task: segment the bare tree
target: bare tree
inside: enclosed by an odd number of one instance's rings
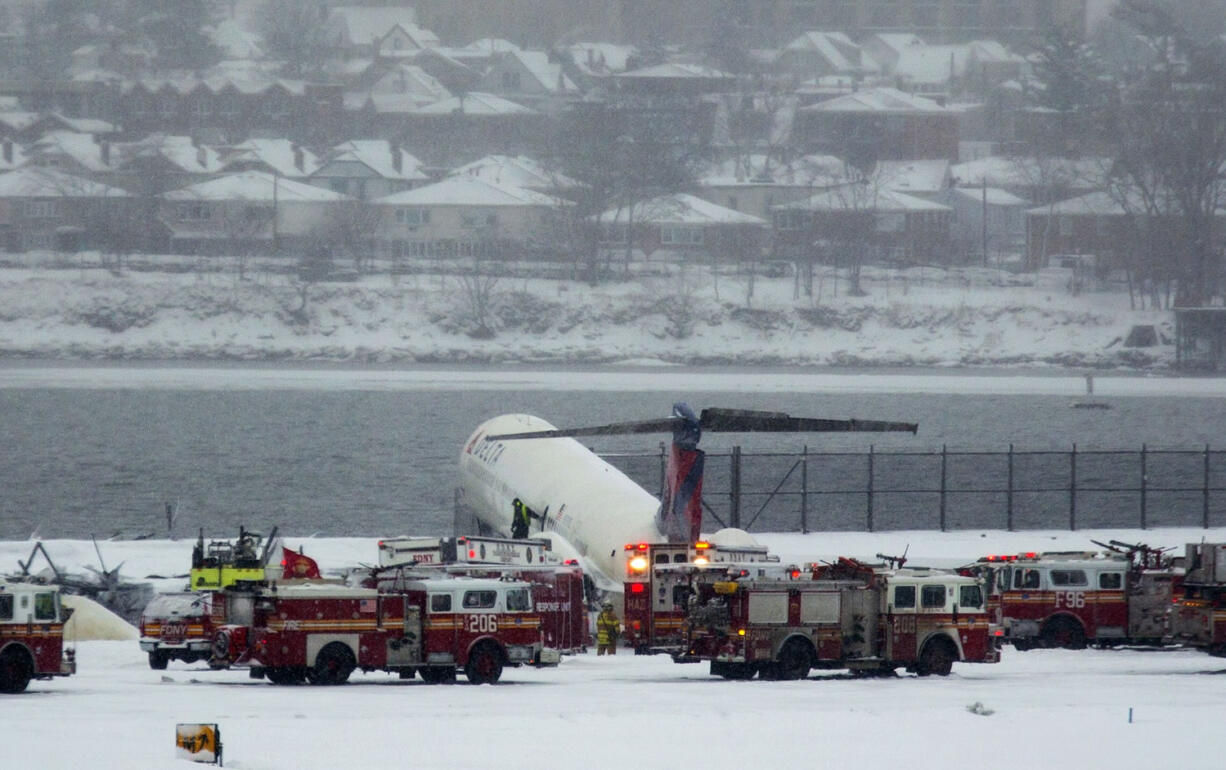
[[[382,213],[379,208],[359,199],[331,203],[321,226],[315,234],[325,242],[334,258],[338,257],[352,260],[354,268],[359,272],[371,272],[374,267],[374,257],[376,249],[376,236],[382,221]]]
[[[302,77],[317,74],[326,58],[325,20],[321,11],[323,4],[298,0],[264,0],[257,10],[256,25],[271,55],[285,62],[285,73],[292,77]]]

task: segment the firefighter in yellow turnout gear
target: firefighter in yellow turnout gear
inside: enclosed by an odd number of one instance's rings
[[[621,623],[615,612],[611,603],[605,602],[602,606],[602,610],[596,620],[597,632],[597,655],[611,654],[616,654],[617,643],[621,628]]]

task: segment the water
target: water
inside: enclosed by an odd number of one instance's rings
[[[1226,400],[1209,396],[1142,395],[1112,398],[1113,410],[1071,409],[1069,395],[968,393],[766,392],[760,387],[704,392],[702,373],[679,377],[695,389],[677,391],[677,373],[662,379],[660,389],[604,390],[506,381],[498,371],[468,370],[463,380],[425,386],[300,384],[293,369],[270,381],[255,377],[246,386],[200,388],[165,377],[157,370],[82,369],[62,382],[26,387],[0,370],[0,539],[108,536],[166,532],[164,504],[177,504],[176,533],[189,536],[202,526],[210,535],[227,535],[243,525],[304,535],[361,536],[449,532],[459,448],[477,424],[488,417],[517,410],[539,415],[558,425],[593,424],[666,415],[673,401],[684,399],[694,405],[783,410],[795,415],[915,421],[920,435],[708,435],[702,445],[713,454],[737,444],[749,451],[847,450],[932,449],[1061,449],[1168,447],[1226,449]],[[664,437],[601,438],[590,443],[600,451],[653,450]],[[650,491],[658,486],[658,463],[649,459],[625,462]],[[727,485],[718,478],[723,463],[712,457],[709,490]],[[837,529],[856,525],[852,518],[817,522]],[[1025,526],[1063,526],[1059,517],[1052,521],[1024,521]],[[227,376],[242,383],[247,375],[240,368]],[[985,525],[962,520],[954,525]]]

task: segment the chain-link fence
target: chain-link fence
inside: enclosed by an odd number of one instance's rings
[[[886,530],[913,529],[1007,529],[1199,527],[1226,526],[1226,450],[1199,449],[1079,450],[1075,445],[1068,450],[1020,451],[972,451],[962,450],[770,453],[742,452],[740,448],[707,454],[703,496],[707,531],[726,525],[757,531]],[[603,456],[647,489],[658,492],[663,484],[664,448],[654,452],[609,454]]]

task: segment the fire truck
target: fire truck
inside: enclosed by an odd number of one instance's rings
[[[1192,543],[1186,545],[1185,567],[1186,571],[1180,594],[1173,607],[1173,636],[1176,641],[1201,649],[1214,656],[1226,658],[1226,544]]]
[[[982,558],[968,570],[985,578],[989,606],[1006,639],[1020,651],[1039,647],[1077,649],[1091,643],[1101,646],[1121,644],[1164,644],[1170,640],[1169,611],[1182,574],[1159,549],[1110,541],[1106,551],[1036,552]]]
[[[696,594],[699,585],[712,583],[726,578],[730,570],[752,569],[760,578],[783,570],[778,557],[769,555],[766,546],[716,546],[705,541],[692,543],[631,543],[625,545],[624,613],[625,643],[638,654],[677,653],[684,645],[682,630],[689,598]]]
[[[148,654],[149,666],[155,670],[164,670],[171,659],[190,663],[209,660],[214,629],[212,614],[213,593],[207,592],[162,593],[150,601],[143,611],[140,620],[140,649]]]
[[[862,675],[887,674],[901,667],[921,675],[948,675],[955,661],[993,663],[1000,659],[994,629],[987,614],[980,580],[948,571],[872,566],[843,557],[833,565],[812,565],[808,574],[786,579],[748,577],[703,585],[686,619],[687,649],[677,662],[710,661],[712,674],[729,679],[797,679],[806,677],[812,668],[845,668]]]
[[[419,673],[427,683],[451,682],[461,669],[470,683],[497,683],[505,666],[555,666],[561,657],[557,651],[543,646],[540,615],[533,610],[530,584],[518,580],[442,577],[403,582],[394,592],[326,583],[291,585],[225,593],[227,623],[214,636],[212,664],[249,666],[252,678],[266,677],[275,684],[294,684],[305,680],[315,684],[339,684],[346,681],[354,669],[395,671],[404,679]]]
[[[72,610],[61,606],[59,590],[54,586],[0,580],[0,693],[20,693],[26,689],[31,679],[43,679],[74,674],[76,670],[75,651],[63,646],[64,625],[72,614]]]
[[[530,583],[534,611],[540,615],[544,646],[565,654],[573,654],[586,650],[590,643],[588,623],[588,591],[582,569],[575,561],[561,562],[553,553],[548,539],[511,539],[487,537],[412,537],[380,540],[379,545],[379,568],[372,579],[363,581],[364,586],[396,591],[404,581],[447,575],[492,578],[512,578]]]

